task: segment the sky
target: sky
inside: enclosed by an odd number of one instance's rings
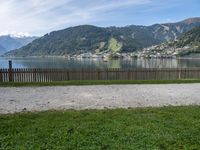
[[[194,17],[200,17],[200,0],[0,0],[0,35],[11,34],[21,34],[30,35],[41,36],[52,31],[63,29],[71,26],[75,26],[79,25],[88,24],[104,27],[111,26],[142,25],[151,25],[157,23],[175,22],[183,20],[187,18]]]

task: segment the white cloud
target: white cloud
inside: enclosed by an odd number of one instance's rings
[[[74,25],[87,24],[95,22],[99,20],[104,20],[108,12],[127,7],[134,6],[142,5],[150,2],[150,0],[107,0],[100,0],[96,1],[92,0],[84,0],[80,1],[74,0],[0,0],[0,34],[6,33],[17,32],[21,32],[41,35],[51,31],[54,30]]]

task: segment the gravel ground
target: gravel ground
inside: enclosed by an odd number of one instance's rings
[[[107,85],[85,86],[64,86],[42,87],[19,87],[15,88],[11,87],[0,87],[0,114],[4,114],[25,111],[37,111],[53,109],[94,109],[113,108],[146,107],[156,107],[174,105],[172,106],[187,105],[200,105],[200,84],[164,84],[160,85]]]

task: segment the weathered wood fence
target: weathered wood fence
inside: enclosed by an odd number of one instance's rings
[[[0,82],[49,82],[56,81],[77,80],[166,80],[187,79],[200,79],[200,68],[194,68],[182,69],[184,68],[176,69],[81,69],[77,70],[73,69],[15,69],[9,68],[11,69],[0,69]]]

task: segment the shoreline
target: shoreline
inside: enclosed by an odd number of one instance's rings
[[[0,58],[11,59],[22,59],[26,58],[24,59],[29,58],[57,58],[72,59],[80,59],[78,60],[83,59],[83,60],[85,59],[89,59],[93,60],[97,59],[102,60],[105,58],[83,58],[73,57],[57,56],[35,56],[19,57],[6,57],[0,56]],[[127,57],[130,59],[136,59],[134,60],[141,59],[148,60],[152,59],[156,60],[157,59],[159,60],[166,59],[166,60],[173,59],[171,60],[178,59],[176,60],[181,59],[200,59],[200,57],[178,57],[172,58],[174,57],[164,58],[166,57],[160,58],[156,58],[140,57]],[[108,60],[123,59],[127,59],[125,58],[109,58]]]

